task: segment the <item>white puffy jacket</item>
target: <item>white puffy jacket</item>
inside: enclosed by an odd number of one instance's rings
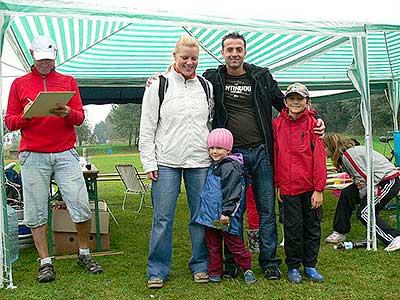
[[[178,168],[191,168],[208,167],[211,162],[208,154],[207,143],[207,136],[209,132],[207,125],[210,113],[213,108],[213,103],[212,99],[208,102],[203,88],[197,77],[193,79],[186,80],[172,68],[171,71],[164,75],[168,80],[168,87],[161,106],[159,115],[159,98],[158,93],[160,80],[152,83],[151,86],[147,87],[143,97],[140,130],[139,150],[141,159],[145,172],[157,170],[157,165]],[[212,85],[207,81],[212,95]]]

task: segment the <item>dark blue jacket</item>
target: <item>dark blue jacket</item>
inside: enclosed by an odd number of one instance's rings
[[[245,180],[244,176],[245,172],[243,166],[243,158],[241,154],[235,154],[227,157],[213,164],[209,169],[205,185],[201,195],[201,200],[199,213],[196,222],[205,226],[224,230],[234,235],[241,235],[241,221],[243,213],[245,209]],[[230,216],[230,224],[227,228],[223,228],[217,225],[220,219],[221,215]]]

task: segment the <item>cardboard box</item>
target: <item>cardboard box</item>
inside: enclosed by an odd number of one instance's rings
[[[54,254],[71,253],[76,253],[79,249],[77,232],[75,226],[70,217],[68,210],[64,209],[52,209],[52,223]],[[109,212],[106,203],[99,201],[99,209],[100,235],[102,250],[110,250],[109,222]],[[93,250],[97,250],[96,231],[96,227],[94,207],[94,203],[91,203],[92,214],[91,227],[89,241],[89,248]]]
[[[69,214],[68,210],[64,209],[52,209],[52,228],[53,232],[61,232],[76,233],[75,225],[72,221]],[[100,230],[100,234],[109,234],[109,214],[107,206],[105,202],[99,202],[99,208]],[[92,214],[91,228],[90,233],[96,233],[96,225],[94,208],[94,204],[91,204],[92,210],[93,216]]]
[[[63,232],[53,232],[54,254],[77,253],[79,248],[78,241],[77,233]],[[101,234],[101,242],[102,250],[110,250],[110,238],[109,234]],[[97,250],[96,234],[90,234],[89,243],[89,248],[92,250]]]

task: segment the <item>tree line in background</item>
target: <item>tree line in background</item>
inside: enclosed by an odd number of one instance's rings
[[[141,104],[129,103],[128,104],[118,105],[112,105],[112,108],[105,120],[95,125],[92,132],[90,125],[86,120],[80,127],[76,127],[76,129],[79,146],[91,144],[119,143],[126,143],[130,146],[138,144],[141,108]]]
[[[349,135],[364,135],[364,128],[362,124],[360,110],[360,100],[353,100],[349,101],[343,101],[313,104],[313,106],[316,110],[318,115],[325,121],[327,132],[343,133]],[[393,120],[390,106],[388,101],[384,95],[371,95],[371,113],[373,134],[374,136],[387,135],[387,131],[393,131]]]
[[[138,145],[140,120],[141,108],[141,104],[128,103],[130,104],[114,105],[105,120],[95,125],[92,131],[91,126],[86,120],[81,126],[76,127],[76,131],[78,139],[78,146],[95,144],[116,143],[127,143],[129,146]],[[364,129],[362,125],[360,111],[360,101],[353,100],[351,101],[343,101],[313,104],[319,116],[325,121],[327,132],[336,132],[351,135],[359,136],[364,134]],[[372,122],[373,134],[375,136],[384,135],[393,130],[393,124],[391,110],[389,104],[384,95],[372,95],[371,99]],[[3,126],[3,132],[8,133],[7,129]]]

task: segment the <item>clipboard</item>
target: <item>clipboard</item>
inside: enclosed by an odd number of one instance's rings
[[[30,107],[26,110],[23,116],[24,118],[28,118],[46,116],[55,116],[49,112],[49,110],[56,107],[56,103],[60,103],[65,104],[70,100],[75,93],[75,91],[62,91],[58,92],[40,92],[32,103]]]

